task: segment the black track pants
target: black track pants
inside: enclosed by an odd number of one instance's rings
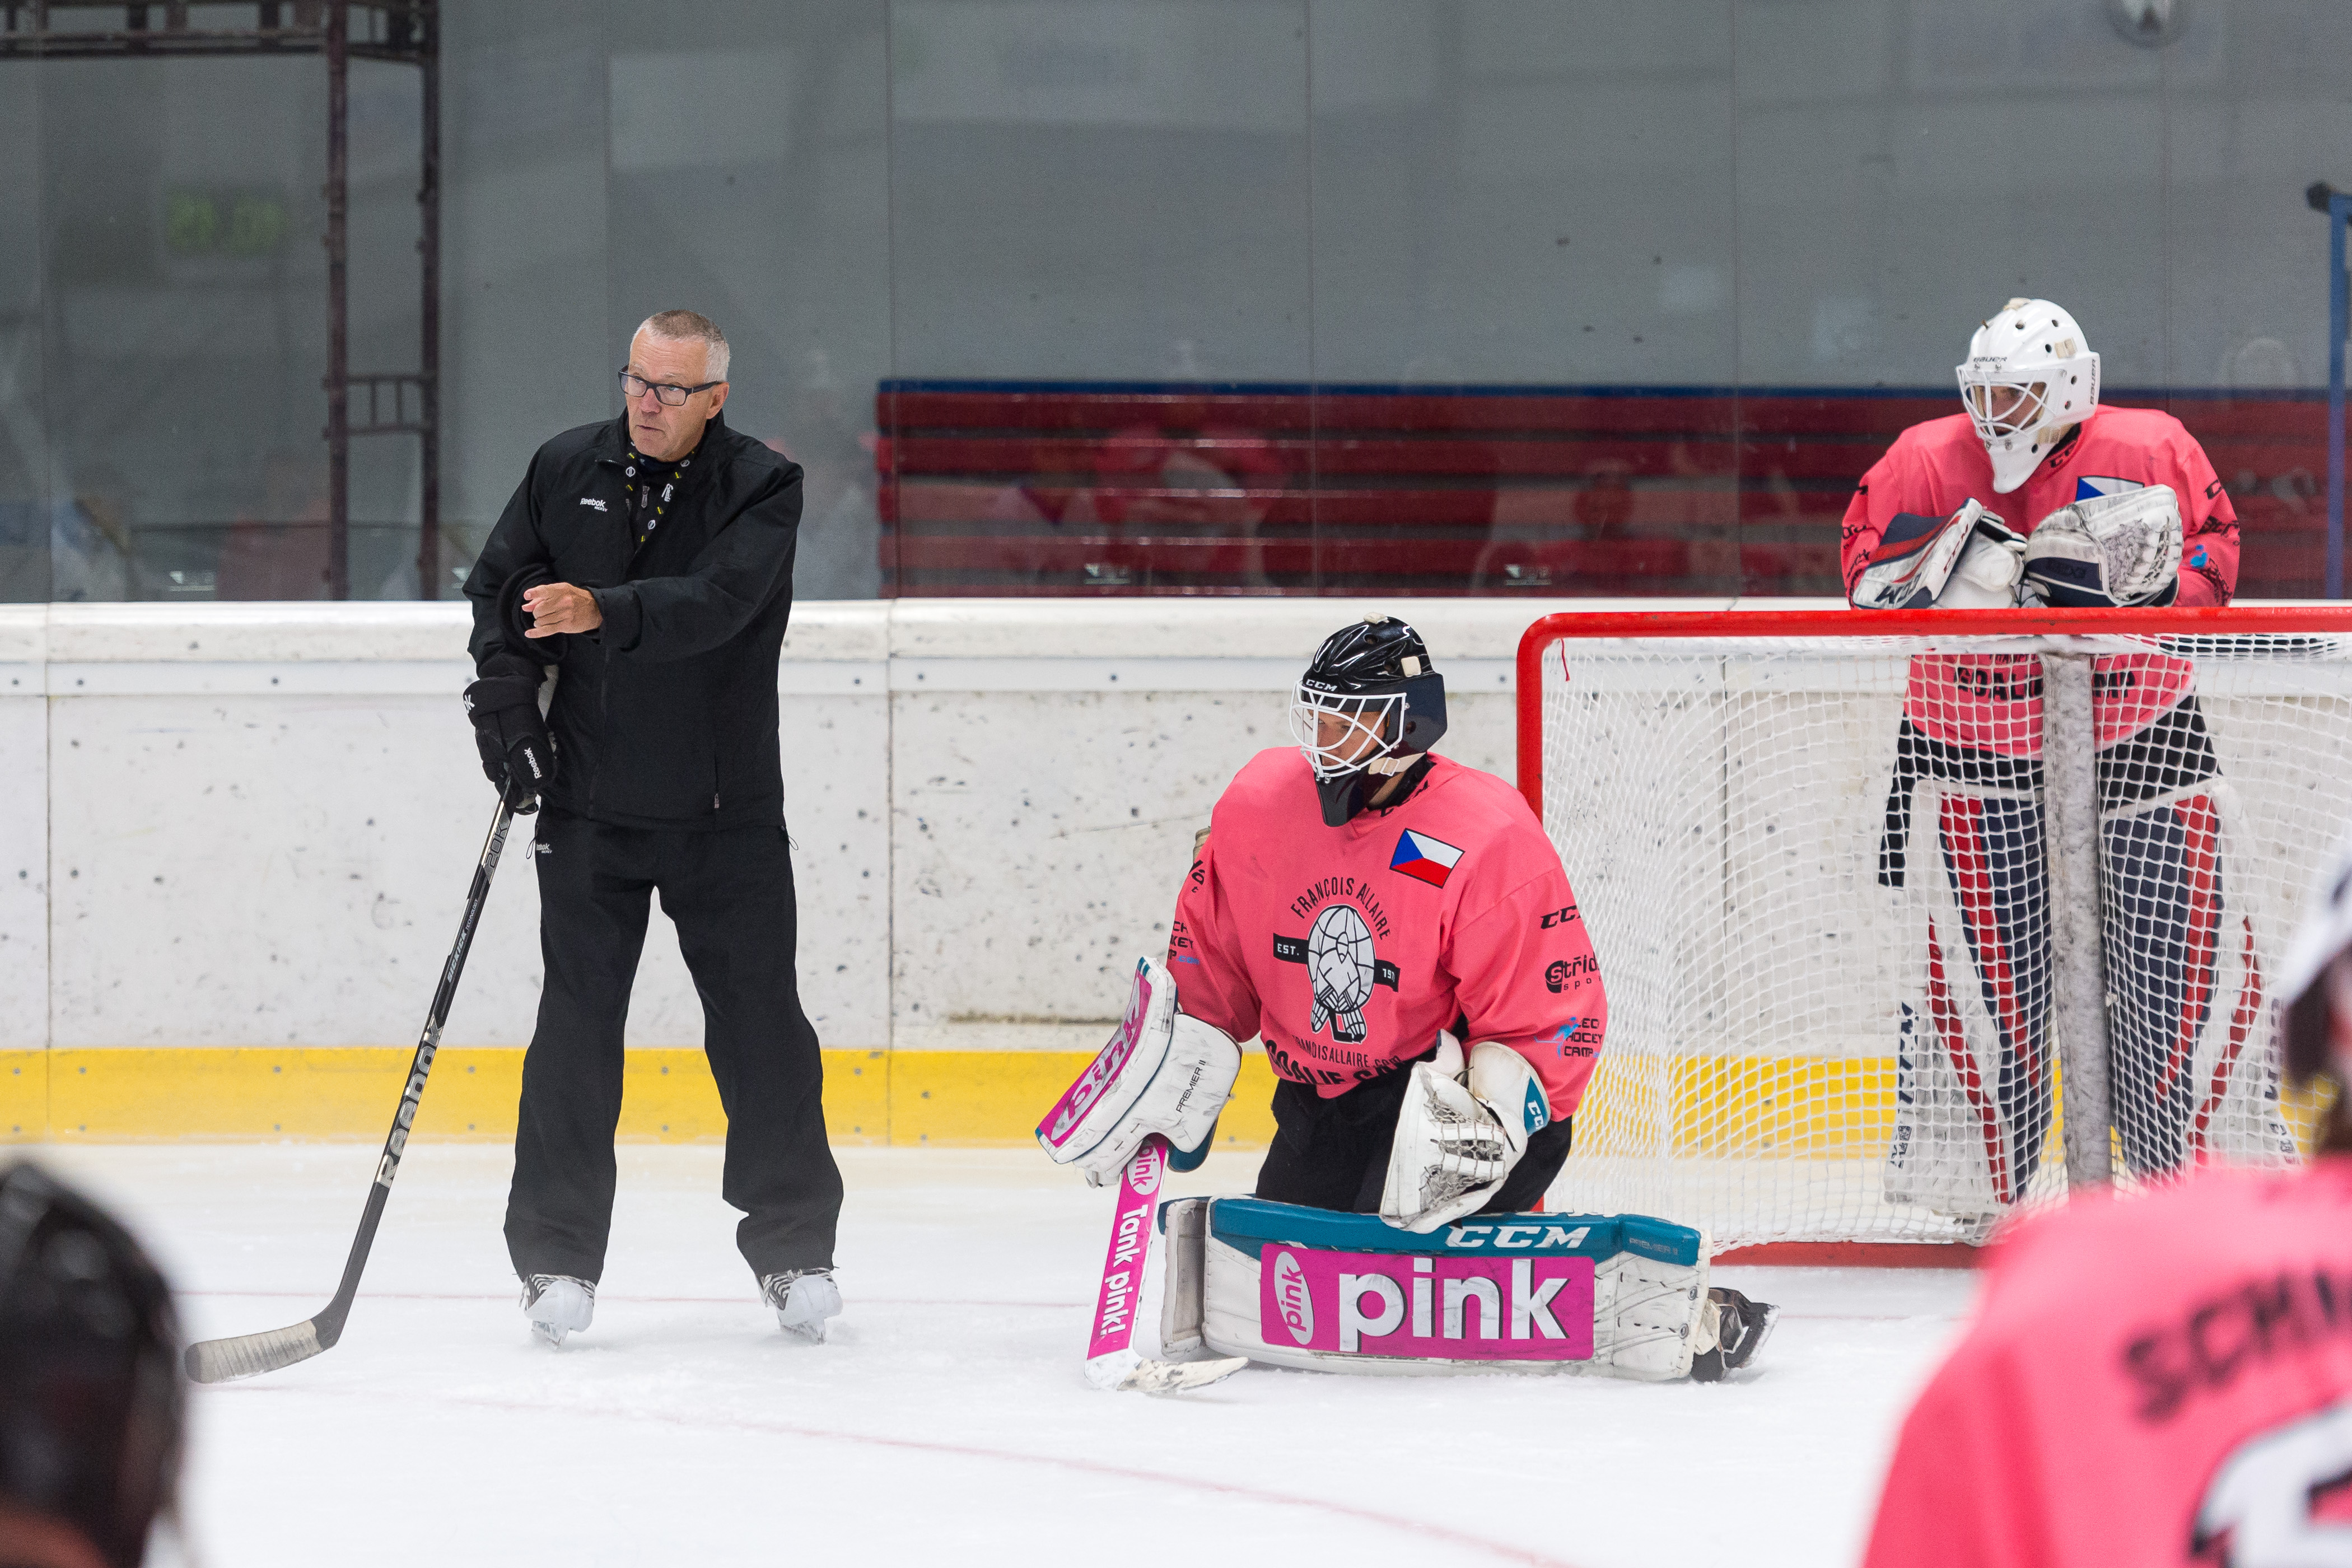
[[[780,826],[700,832],[616,827],[552,810],[541,812],[532,857],[539,871],[545,987],[523,1074],[515,1167],[504,1232],[517,1274],[563,1274],[597,1281],[604,1262],[616,1177],[614,1140],[622,1104],[625,1020],[654,891],[671,920],[706,1013],[705,1046],[728,1121],[722,1196],[748,1215],[738,1227],[738,1245],[755,1274],[831,1265],[843,1188],[823,1124],[820,1046],[796,995],[795,901],[788,845]]]
[[[1364,1082],[1337,1097],[1322,1100],[1311,1088],[1286,1079],[1277,1082],[1273,1100],[1277,1131],[1259,1173],[1255,1195],[1261,1199],[1344,1212],[1378,1213],[1402,1104],[1411,1076],[1409,1067]],[[1527,1212],[1553,1183],[1570,1151],[1571,1122],[1561,1119],[1535,1132],[1526,1153],[1480,1214]]]

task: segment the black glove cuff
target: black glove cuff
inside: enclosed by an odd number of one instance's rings
[[[503,674],[486,677],[471,683],[465,689],[463,699],[469,715],[478,724],[487,717],[527,707],[536,710],[541,678],[535,669],[528,678]]]

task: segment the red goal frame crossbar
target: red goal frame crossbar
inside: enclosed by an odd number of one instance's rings
[[[2247,607],[2079,610],[1857,611],[1842,609],[1673,612],[1561,612],[1539,618],[1522,634],[1517,654],[1517,762],[1518,788],[1541,822],[1543,815],[1541,658],[1554,645],[1569,639],[1677,640],[1758,637],[2205,636],[2312,633],[2352,634],[2352,606],[2265,606]],[[1971,1267],[1983,1249],[1960,1243],[1860,1242],[1780,1242],[1731,1249],[1716,1257],[1717,1264],[1961,1268]]]

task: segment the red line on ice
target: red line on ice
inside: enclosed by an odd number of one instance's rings
[[[1328,1500],[1243,1485],[1107,1464],[1097,1461],[929,1440],[885,1436],[857,1432],[736,1418],[698,1419],[642,1412],[551,1407],[509,1401],[467,1397],[439,1399],[442,1405],[541,1415],[599,1416],[691,1429],[722,1428],[939,1455],[1024,1464],[1171,1487],[1281,1507],[1299,1508],[1423,1536],[1534,1568],[1574,1568],[1567,1561],[1434,1524]],[[229,1384],[202,1390],[207,1397],[279,1394],[364,1397],[361,1391],[278,1385]]]

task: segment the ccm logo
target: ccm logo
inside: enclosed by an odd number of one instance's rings
[[[1576,905],[1570,905],[1545,914],[1539,920],[1539,929],[1547,930],[1575,921],[1579,912]]]

